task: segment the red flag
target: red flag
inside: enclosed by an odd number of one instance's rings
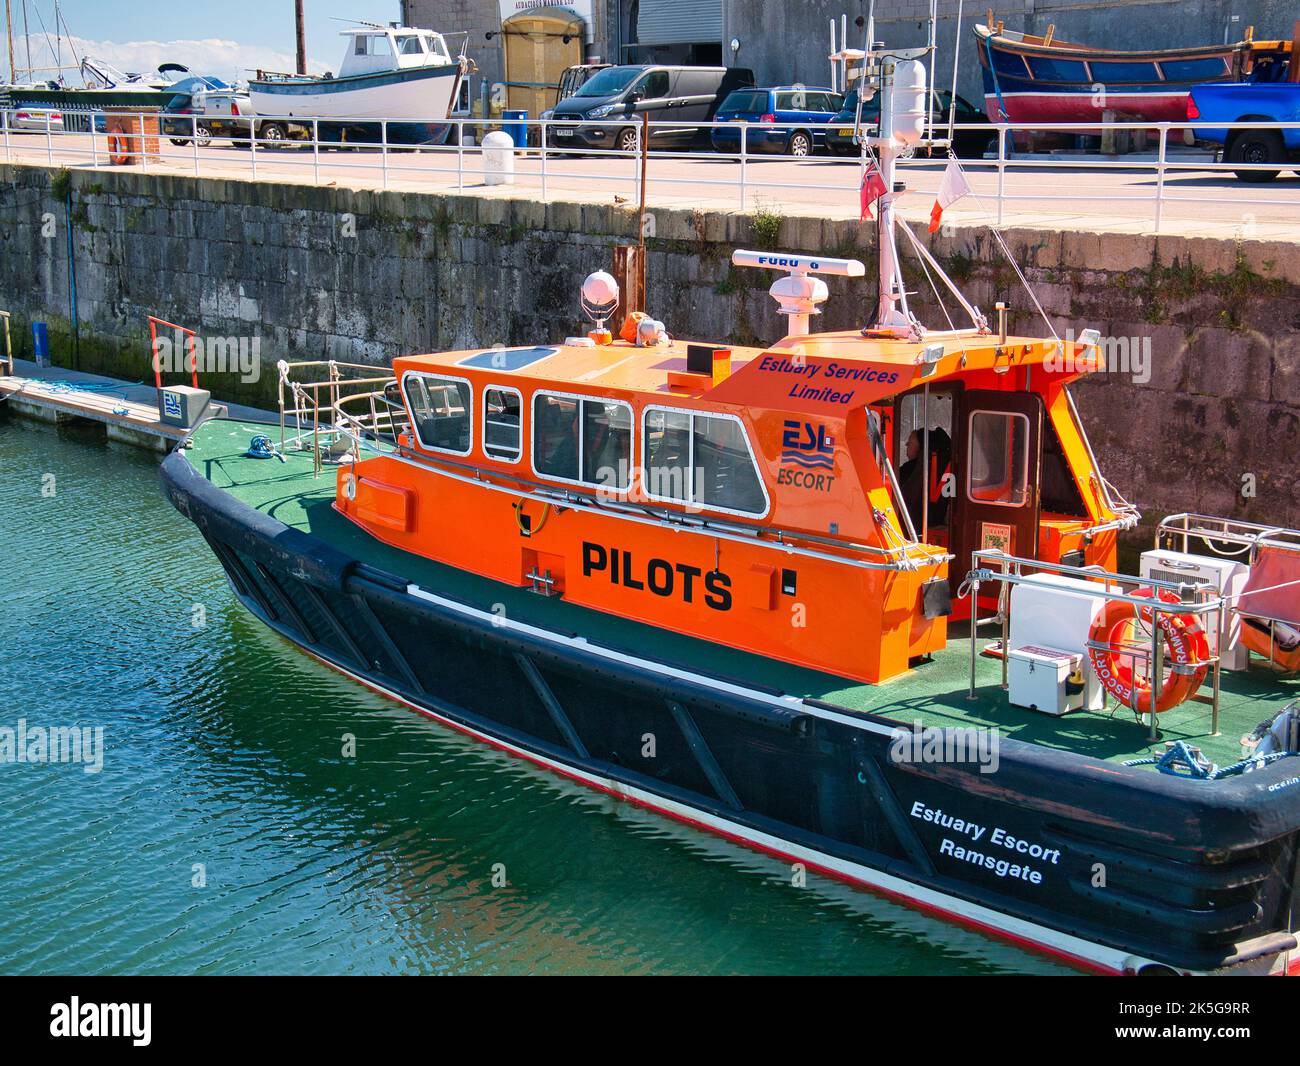
[[[882,176],[875,162],[871,161],[864,172],[860,193],[860,202],[861,208],[860,221],[865,221],[870,217],[874,218],[872,211],[872,204],[886,193],[887,189]]]

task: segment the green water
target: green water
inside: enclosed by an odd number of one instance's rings
[[[782,863],[564,782],[501,755],[368,693],[303,656],[243,612],[198,534],[160,498],[152,456],[6,417],[0,412],[0,727],[102,726],[103,770],[87,775],[84,765],[0,762],[0,973],[939,973],[1060,972],[1050,963],[875,897],[813,877],[800,888]],[[347,734],[357,738],[354,758],[342,753]]]

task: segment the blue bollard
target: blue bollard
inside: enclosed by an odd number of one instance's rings
[[[47,323],[42,321],[32,322],[32,329],[35,361],[39,367],[50,367],[48,331]]]

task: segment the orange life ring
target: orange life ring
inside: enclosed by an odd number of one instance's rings
[[[1131,643],[1130,633],[1138,621],[1151,625],[1154,612],[1123,601],[1108,601],[1099,614],[1090,631],[1089,657],[1103,687],[1116,700],[1142,714],[1151,713],[1151,681],[1136,678],[1132,658],[1124,653],[1125,643]],[[1157,616],[1165,648],[1164,661],[1174,670],[1163,683],[1155,710],[1160,713],[1178,705],[1195,693],[1205,679],[1210,651],[1204,631],[1193,616],[1161,613]],[[1165,603],[1179,603],[1178,596],[1163,590],[1159,597]],[[1137,590],[1133,595],[1151,597],[1152,590]]]
[[[129,159],[127,140],[126,135],[116,132],[108,134],[108,149],[112,165],[126,165]]]

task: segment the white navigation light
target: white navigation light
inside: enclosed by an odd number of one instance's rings
[[[617,304],[620,293],[619,287],[614,277],[605,271],[597,271],[587,276],[583,283],[581,290],[582,299],[585,306],[594,307],[609,307]]]
[[[895,64],[893,91],[890,97],[893,135],[896,140],[907,146],[915,145],[924,138],[928,122],[927,77],[925,65],[917,60],[902,60]]]
[[[933,374],[938,364],[945,355],[945,345],[940,343],[926,345],[918,355],[916,361],[921,368],[921,377],[927,377]]]
[[[737,250],[732,255],[732,265],[786,271],[788,276],[778,279],[768,291],[778,305],[778,312],[789,317],[789,336],[803,336],[808,334],[811,315],[820,313],[820,306],[829,296],[827,285],[810,274],[856,277],[865,277],[865,265],[857,260],[836,259],[790,253]]]
[[[605,271],[596,271],[586,277],[581,288],[581,305],[584,312],[591,320],[598,330],[603,330],[607,319],[616,311],[620,296],[620,289],[614,277]]]

